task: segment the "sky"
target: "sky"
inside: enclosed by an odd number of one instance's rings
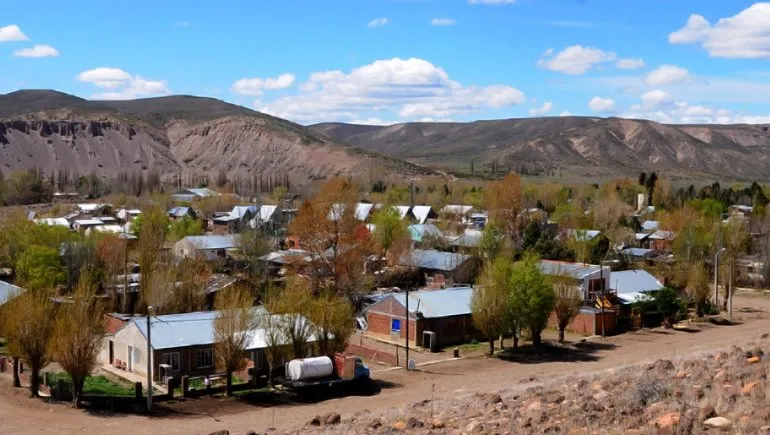
[[[614,116],[649,119],[669,123],[770,123],[770,3],[750,1],[672,0],[265,0],[99,2],[83,0],[63,8],[59,0],[4,3],[0,23],[0,94],[22,89],[53,89],[92,99],[125,99],[177,94],[213,97],[305,124],[334,121],[374,124],[428,121],[451,121],[569,115]]]

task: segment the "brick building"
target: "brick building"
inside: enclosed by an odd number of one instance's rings
[[[473,290],[469,287],[458,287],[439,290],[423,290],[409,293],[409,308],[408,325],[410,346],[418,346],[436,348],[468,341],[473,338],[481,338],[479,331],[473,326],[470,306]],[[406,296],[403,292],[390,295],[367,308],[367,335],[378,340],[397,343],[404,343],[407,328],[406,307]]]

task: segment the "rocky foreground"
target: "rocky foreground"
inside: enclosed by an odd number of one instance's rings
[[[770,396],[766,393],[770,363],[770,337],[766,334],[757,342],[699,358],[678,361],[660,360],[650,364],[610,371],[588,377],[574,376],[561,381],[525,388],[514,386],[505,390],[453,399],[443,397],[433,403],[428,400],[412,404],[405,409],[362,413],[343,420],[339,414],[320,415],[299,430],[303,433],[362,433],[471,434],[536,433],[559,434],[611,434],[770,433]]]

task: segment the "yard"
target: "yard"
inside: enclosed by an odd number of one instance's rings
[[[87,377],[84,385],[84,395],[112,396],[113,397],[135,397],[135,392],[134,385],[130,382],[102,375],[96,375]],[[58,380],[62,380],[66,384],[71,386],[72,381],[69,375],[63,372],[48,372],[46,375],[46,383],[51,388],[55,388]]]

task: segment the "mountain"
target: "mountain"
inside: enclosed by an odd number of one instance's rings
[[[491,166],[493,162],[499,168],[509,168],[533,174],[559,169],[590,176],[609,175],[630,175],[643,171],[654,170],[680,177],[700,176],[714,179],[770,180],[770,133],[767,125],[668,125],[645,120],[567,116],[483,121],[467,123],[411,123],[386,126],[372,126],[331,123],[315,124],[311,128],[348,144],[422,165],[447,167],[462,172],[469,172],[472,161],[477,171]]]
[[[85,174],[93,172],[106,177],[114,177],[118,172],[156,171],[165,179],[181,174],[214,175],[224,172],[230,178],[244,178],[284,176],[299,184],[332,176],[366,175],[371,171],[384,171],[403,176],[432,173],[425,168],[345,145],[321,133],[288,121],[215,99],[189,96],[176,96],[120,101],[90,101],[60,92],[45,90],[23,90],[0,96],[0,172],[35,167],[47,173],[63,170]]]

